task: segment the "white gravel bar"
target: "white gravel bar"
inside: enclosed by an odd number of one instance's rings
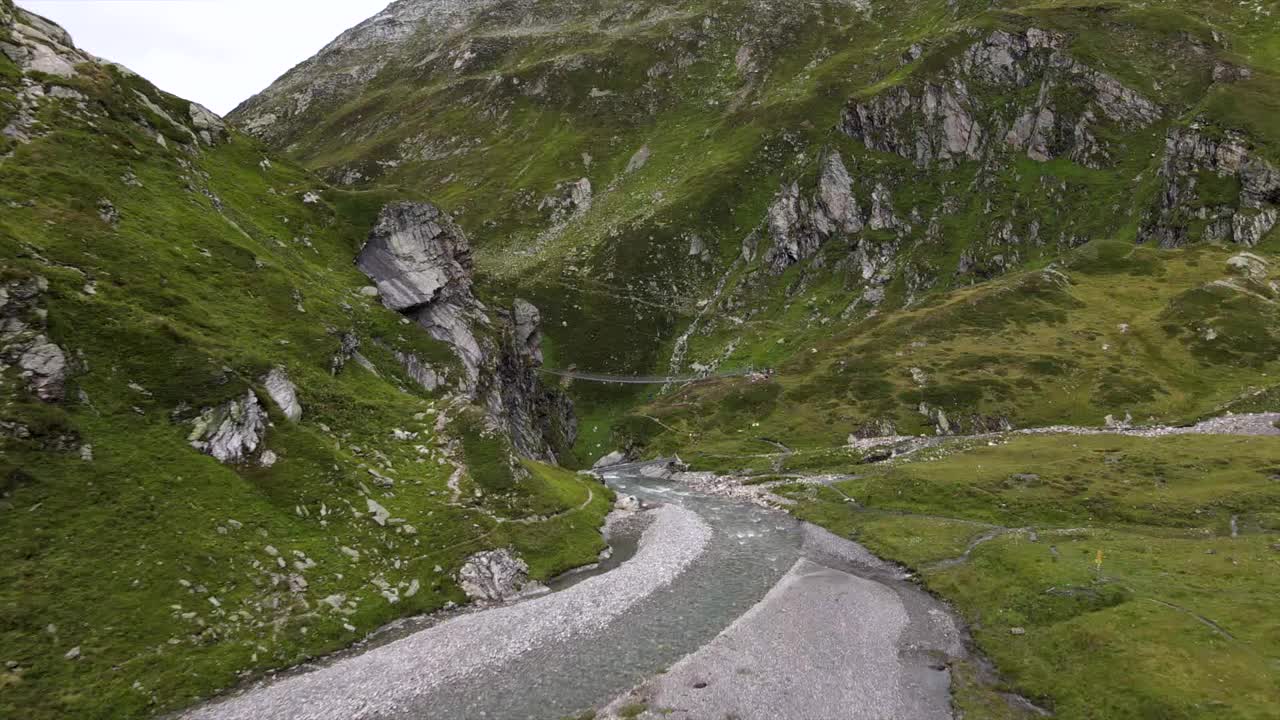
[[[707,720],[713,718],[823,720],[947,720],[952,717],[946,681],[930,691],[913,682],[899,655],[900,641],[911,619],[897,592],[883,585],[801,559],[768,596],[716,639],[622,702],[640,701],[648,708],[641,718],[668,718],[672,720]],[[605,716],[620,717],[617,702]]]
[[[705,551],[713,531],[696,513],[673,504],[654,509],[654,521],[643,533],[637,554],[612,572],[585,580],[567,590],[512,605],[460,616],[390,644],[309,673],[291,676],[221,702],[196,709],[183,716],[192,720],[264,720],[272,718],[298,720],[356,720],[397,715],[436,688],[477,671],[507,662],[537,647],[600,631],[641,601],[674,580]]]

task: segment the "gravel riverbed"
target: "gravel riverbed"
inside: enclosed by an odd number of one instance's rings
[[[642,600],[672,582],[704,552],[713,532],[698,514],[674,504],[652,510],[653,520],[642,536],[636,556],[609,573],[587,579],[566,590],[516,604],[460,616],[397,641],[306,674],[294,675],[250,689],[241,695],[191,711],[184,716],[193,720],[262,720],[273,718],[300,720],[349,720],[402,716],[433,690],[481,670],[505,663],[540,646],[601,631]]]

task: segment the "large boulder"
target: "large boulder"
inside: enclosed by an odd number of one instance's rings
[[[461,298],[470,294],[472,263],[471,250],[463,233],[447,215],[431,204],[406,202],[389,205],[383,211],[366,244],[357,258],[357,266],[376,283],[383,302],[389,308],[406,314],[435,301]]]
[[[614,451],[602,457],[593,464],[593,469],[600,469],[619,465],[625,463],[628,459],[627,454],[622,451]]]
[[[291,421],[296,422],[301,419],[303,412],[300,402],[297,397],[296,387],[290,380],[286,371],[283,367],[275,367],[261,380],[269,395],[285,416]]]
[[[266,429],[266,414],[253,390],[248,390],[243,398],[230,400],[217,408],[207,408],[195,422],[188,439],[192,446],[224,463],[240,463],[252,456],[262,444]]]
[[[191,124],[201,141],[208,145],[213,145],[225,138],[227,132],[225,123],[217,114],[197,103],[190,103],[189,112]]]
[[[532,591],[540,590],[542,586],[529,580],[527,564],[508,548],[478,553],[469,557],[456,574],[459,585],[471,600],[479,602],[506,602]]]
[[[65,386],[68,365],[65,353],[59,346],[47,340],[44,336],[40,336],[20,357],[18,364],[31,391],[41,400],[47,402],[59,402],[65,398]]]

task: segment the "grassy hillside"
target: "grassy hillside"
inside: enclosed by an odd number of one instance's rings
[[[1274,438],[1181,437],[1157,439],[1093,436],[1016,438],[994,444],[958,443],[917,461],[866,470],[862,477],[826,489],[792,488],[797,514],[868,545],[877,553],[910,566],[928,588],[952,601],[966,618],[976,641],[1015,688],[1062,718],[1273,718],[1280,651],[1280,629],[1271,606],[1280,576],[1280,490],[1275,471],[1280,445]],[[1000,716],[987,708],[969,717]]]
[[[451,354],[371,298],[352,260],[384,202],[428,198],[451,212],[476,244],[481,295],[497,307],[519,294],[543,310],[548,366],[637,375],[771,367],[770,379],[709,380],[670,391],[572,385],[582,417],[578,464],[625,444],[651,454],[677,452],[700,468],[758,473],[862,470],[848,436],[951,434],[1117,419],[1178,424],[1230,410],[1276,410],[1280,347],[1280,129],[1280,1],[859,2],[494,0],[466,5],[452,22],[353,33],[235,112],[232,131],[126,71],[77,56],[33,70],[10,0],[0,3],[0,562],[0,715],[118,717],[162,713],[258,673],[351,643],[386,620],[462,600],[451,574],[472,551],[514,545],[540,579],[596,557],[608,491],[561,469],[513,462],[508,444],[444,388],[428,391],[402,370],[404,355],[457,375]],[[1276,527],[1270,440],[1033,438],[868,472],[834,490],[793,489],[801,513],[914,567],[969,617],[979,642],[1016,687],[1066,717],[1264,717],[1275,694],[1275,629],[1263,614]],[[261,443],[227,465],[196,451],[202,429],[251,417],[256,403],[268,414]],[[301,420],[270,399],[281,371],[297,389]],[[1006,532],[950,565],[983,532],[1032,526],[1055,543]]]
[[[1280,320],[1276,315],[1273,262],[1254,254],[1254,276],[1239,266],[1241,256],[1228,247],[1160,250],[1102,241],[1075,251],[1051,268],[1029,271],[967,289],[932,296],[912,308],[881,314],[837,331],[818,327],[804,334],[760,335],[757,367],[775,367],[777,376],[764,382],[747,378],[701,382],[654,400],[642,413],[628,418],[617,428],[624,438],[725,470],[766,467],[778,451],[761,437],[780,442],[794,450],[783,467],[803,468],[810,459],[842,454],[849,436],[937,434],[944,431],[938,415],[946,418],[945,434],[1066,424],[1101,426],[1108,415],[1141,423],[1183,423],[1232,409],[1244,410],[1243,399],[1273,388]],[[821,288],[809,295],[822,302]]]
[[[773,327],[772,335],[819,320],[840,323],[844,311],[869,289],[883,289],[883,305],[901,307],[929,289],[970,285],[1096,239],[1134,240],[1160,190],[1158,167],[1168,129],[1193,122],[1216,133],[1242,131],[1261,155],[1276,160],[1275,130],[1263,120],[1273,111],[1277,70],[1274,35],[1263,20],[1273,3],[1250,6],[1186,0],[1151,8],[1142,3],[981,3],[934,1],[910,4],[825,2],[595,3],[489,3],[447,34],[426,29],[393,43],[318,59],[285,78],[289,89],[310,88],[305,107],[282,89],[247,102],[233,117],[326,176],[361,187],[411,187],[429,193],[451,209],[480,245],[479,266],[499,283],[533,296],[547,315],[560,362],[600,371],[647,371],[669,365],[675,340],[709,300],[715,310],[692,340],[685,362],[742,364],[764,351],[743,328]],[[1035,82],[1013,86],[980,82],[964,72],[969,106],[991,140],[980,156],[920,167],[908,159],[873,149],[838,129],[846,107],[953,80],[952,62],[994,32],[1024,33],[1029,28],[1063,35],[1061,54],[1154,103],[1159,117],[1138,123],[1096,117],[1087,127],[1100,149],[1082,164],[1068,154],[1040,163],[999,141],[1027,106],[1036,106],[1042,70],[1028,70]],[[840,149],[855,176],[854,193],[866,207],[877,183],[892,189],[891,205],[904,224],[837,240],[778,282],[758,272],[759,259],[734,266],[782,183],[811,184],[824,151]],[[1076,119],[1090,100],[1056,80],[1047,96],[1059,117]],[[859,246],[891,259],[868,278],[845,258]],[[590,206],[562,206],[570,184],[586,178],[594,189]],[[811,285],[827,287],[827,306],[812,308],[798,298]],[[344,71],[371,75],[367,83],[343,83]],[[717,307],[712,291],[726,275],[728,289]],[[898,128],[909,137],[920,129],[905,115]]]
[[[443,371],[457,373],[449,350],[360,292],[369,281],[351,265],[380,205],[398,192],[337,191],[243,135],[214,133],[212,144],[198,137],[188,104],[119,69],[85,62],[69,77],[27,71],[0,55],[0,104],[6,113],[30,113],[23,139],[0,140],[0,348],[0,663],[0,716],[36,718],[141,717],[184,706],[246,677],[346,646],[391,619],[465,600],[452,575],[469,554],[492,547],[515,546],[540,580],[595,558],[603,543],[597,529],[611,503],[607,489],[563,471],[534,464],[511,471],[504,441],[484,437],[445,388],[430,392],[407,376],[395,354],[411,354]],[[269,413],[262,445],[237,462],[221,463],[189,444],[201,416],[249,396]],[[41,399],[21,356],[37,333],[64,352],[66,385]],[[270,400],[265,376],[280,367],[296,387],[303,415],[293,422]],[[456,497],[447,482],[462,462],[497,467],[496,476],[462,473]],[[526,525],[505,522],[533,515],[551,518]]]

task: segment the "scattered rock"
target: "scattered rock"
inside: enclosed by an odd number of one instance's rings
[[[539,206],[539,210],[544,211],[551,210],[550,220],[554,224],[559,224],[584,213],[591,208],[593,201],[593,188],[589,178],[582,178],[577,181],[557,184],[556,194],[543,199]]]
[[[602,457],[593,464],[593,469],[599,469],[619,465],[625,463],[628,459],[627,454],[622,451],[614,451]]]
[[[261,381],[270,397],[285,416],[291,421],[296,422],[301,419],[303,412],[302,407],[297,397],[296,387],[290,380],[285,368],[277,366],[261,379]]]
[[[540,587],[537,583],[531,583],[528,578],[528,565],[508,548],[474,554],[467,559],[457,573],[457,580],[460,586],[473,601],[486,602],[504,602],[518,597]]]
[[[105,198],[98,200],[97,207],[100,219],[105,223],[114,227],[119,225],[120,218],[120,214],[111,201]]]
[[[637,512],[643,509],[642,503],[636,496],[630,495],[621,495],[617,497],[614,506],[615,510],[623,512]]]
[[[390,512],[384,507],[372,499],[366,498],[368,512],[372,515],[374,521],[381,526],[386,526],[391,517]]]
[[[249,389],[242,399],[230,401],[219,408],[206,409],[195,422],[189,440],[193,447],[225,463],[238,463],[252,455],[262,443],[266,430],[266,414],[259,403],[256,394]]]
[[[625,171],[628,174],[642,169],[647,163],[651,155],[650,149],[648,145],[644,145],[631,157]]]

